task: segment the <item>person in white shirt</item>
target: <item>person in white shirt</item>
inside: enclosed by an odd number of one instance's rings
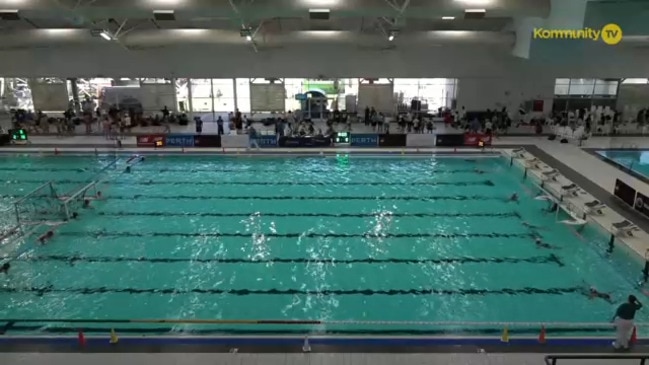
[[[489,119],[488,118],[485,124],[485,134],[490,135],[492,134],[493,128],[493,124],[491,120]]]
[[[420,121],[418,117],[416,116],[415,116],[413,121],[414,129],[415,133],[420,133]]]

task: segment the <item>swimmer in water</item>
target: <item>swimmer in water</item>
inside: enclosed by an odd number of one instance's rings
[[[0,273],[8,274],[9,272],[10,267],[11,267],[9,263],[4,263],[0,268]]]
[[[585,289],[581,294],[586,296],[590,299],[602,299],[607,302],[612,304],[613,302],[611,295],[607,293],[599,292],[595,287],[591,286],[587,291]]]
[[[475,173],[479,174],[483,174],[486,172],[480,169],[476,168],[474,170]]]
[[[83,208],[89,208],[90,206],[90,200],[88,199],[84,199]]]
[[[127,166],[125,170],[126,173],[130,173],[131,171],[131,166]]]
[[[536,237],[535,240],[535,246],[536,244],[537,248],[551,249],[556,249],[557,247],[551,245],[542,241],[543,240],[539,237]]]
[[[510,202],[514,202],[518,203],[519,199],[518,194],[514,192],[509,198],[508,201]]]
[[[43,235],[38,238],[40,239],[38,239],[41,244],[45,244],[47,240],[51,239],[53,237],[54,233],[55,232],[51,231],[52,230],[48,231]]]
[[[528,222],[524,221],[523,223],[522,221],[522,225],[528,228],[533,229],[541,229],[544,227],[534,225]]]

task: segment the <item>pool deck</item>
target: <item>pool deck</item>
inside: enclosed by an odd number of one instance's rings
[[[187,345],[158,347],[121,345],[116,347],[100,346],[95,350],[91,347],[84,349],[73,346],[0,343],[0,360],[12,364],[57,364],[74,365],[91,361],[98,365],[119,363],[126,364],[156,362],[160,365],[187,363],[255,364],[367,364],[378,365],[399,363],[406,364],[543,364],[544,353],[573,353],[594,352],[611,353],[607,340],[599,340],[590,346],[583,347],[572,344],[551,346],[535,344],[533,338],[527,343],[500,343],[498,338],[491,338],[492,344],[481,347],[459,344],[415,346],[403,344],[396,346],[358,345],[353,347],[321,345],[314,341],[311,354],[296,353],[302,348],[273,347],[282,353],[272,353],[268,347],[239,346],[235,352],[223,353],[227,348],[204,344],[197,347]],[[649,221],[617,200],[612,193],[616,177],[638,189],[649,189],[647,184],[609,164],[585,150],[572,144],[564,144],[541,137],[503,137],[494,141],[494,146],[483,151],[463,148],[456,151],[476,155],[486,152],[490,154],[501,148],[526,147],[524,148],[612,209],[607,215],[610,221],[628,219],[645,231],[625,241],[641,258],[649,246]],[[183,153],[183,150],[170,148],[154,151],[150,148],[136,148],[134,137],[127,137],[123,142],[123,149],[116,150],[114,144],[96,136],[54,137],[32,137],[32,144],[25,146],[1,147],[0,152],[22,152],[59,153],[121,152]],[[277,149],[261,149],[262,154],[282,153],[290,155],[342,153],[359,154],[391,153],[395,155],[438,154],[455,154],[455,148],[375,148]],[[641,148],[649,148],[649,139],[633,137],[596,137],[587,141],[583,148],[598,149],[614,149],[633,144]],[[562,360],[574,365],[592,364],[637,364],[640,360]],[[223,148],[213,149],[185,149],[184,153],[223,153]],[[226,155],[252,155],[258,153],[242,149],[225,149]],[[632,352],[647,353],[649,349],[643,340]],[[53,352],[101,352],[97,353],[57,353]],[[158,354],[163,351],[172,353]]]

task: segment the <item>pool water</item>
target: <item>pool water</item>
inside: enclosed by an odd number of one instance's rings
[[[595,152],[600,155],[614,162],[623,167],[645,176],[645,177],[649,177],[649,151],[643,150],[601,150]]]
[[[128,318],[285,319],[355,320],[364,321],[607,322],[628,294],[640,295],[633,285],[641,270],[629,260],[608,258],[602,254],[608,238],[590,226],[580,233],[558,222],[555,213],[543,213],[548,203],[533,198],[540,191],[501,158],[458,158],[326,157],[298,158],[186,156],[151,156],[111,182],[103,193],[106,200],[93,202],[92,208],[79,210],[80,218],[60,227],[48,245],[35,245],[33,238],[16,249],[7,247],[3,255],[13,260],[10,275],[0,276],[0,319],[124,319]],[[51,179],[57,187],[81,186],[107,163],[104,157],[72,157],[0,156],[3,204]],[[590,286],[612,294],[615,304],[589,298],[582,293]],[[261,329],[229,324],[218,331],[255,331]],[[533,240],[537,234],[554,249],[537,248]],[[336,325],[337,332],[358,330],[356,326]],[[518,204],[506,200],[514,191],[521,196]],[[366,325],[364,331],[381,331],[382,326]],[[199,326],[184,325],[175,330],[190,330]],[[639,322],[647,318],[646,311],[638,313]],[[281,325],[263,330],[282,331]],[[329,331],[323,326],[309,330]]]

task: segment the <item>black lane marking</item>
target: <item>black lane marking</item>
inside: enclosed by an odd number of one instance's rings
[[[193,173],[206,172],[261,173],[266,172],[281,173],[285,173],[300,166],[286,166],[286,168],[266,169],[256,169],[252,168],[248,169],[212,168],[195,168],[191,169],[173,168],[152,169],[150,168],[138,168],[137,171],[142,172],[158,173],[171,172]],[[95,169],[71,168],[11,168],[3,167],[0,171],[20,171],[43,172],[60,172],[65,171],[83,173],[102,169],[99,167]],[[475,169],[438,170],[418,169],[410,169],[406,172],[413,173],[440,173],[444,174],[465,173],[476,173]],[[332,168],[330,169],[307,169],[293,170],[302,173],[333,173],[348,172],[352,170],[348,168],[340,169]],[[402,173],[402,170],[388,169],[366,169],[361,166],[354,166],[353,170],[362,170],[363,173]]]
[[[387,214],[376,212],[378,213],[263,213],[259,212],[243,213],[186,213],[164,212],[97,212],[98,215],[103,216],[117,217],[126,216],[176,216],[180,217],[184,216],[191,217],[251,217],[255,216],[262,217],[319,217],[342,218],[360,218],[393,217],[399,218],[412,217],[423,218],[446,217],[456,218],[465,217],[482,217],[505,218],[521,218],[519,212],[493,213],[391,213]]]
[[[496,186],[491,180],[484,180],[482,181],[436,182],[433,181],[429,182],[325,182],[321,181],[305,182],[293,182],[289,181],[269,182],[224,181],[215,182],[207,181],[145,181],[131,182],[125,181],[111,182],[110,185],[203,185],[220,186],[224,185],[241,186],[343,186],[406,186],[410,185],[419,186]],[[44,183],[40,180],[12,180],[10,181],[4,181],[5,184]],[[75,184],[86,183],[86,180],[56,180],[55,183],[60,184]]]
[[[191,289],[163,288],[118,288],[102,287],[70,288],[56,288],[52,285],[42,287],[0,287],[0,293],[32,293],[38,296],[53,293],[78,294],[83,295],[122,293],[135,294],[159,294],[168,295],[191,294],[224,294],[237,296],[260,295],[321,295],[332,296],[361,295],[365,296],[382,295],[394,296],[399,295],[460,295],[464,296],[479,295],[559,295],[583,292],[583,287],[550,288],[544,289],[528,287],[517,289],[508,288],[498,289],[403,289],[378,290],[366,289],[332,290],[275,289],[203,289],[199,288]]]
[[[151,195],[137,194],[132,196],[112,195],[107,195],[107,200],[131,200],[138,199],[181,200],[377,200],[388,201],[392,200],[407,201],[430,201],[443,200],[448,201],[452,200],[459,201],[500,201],[504,203],[508,202],[507,197],[493,196],[481,196],[477,195],[473,196],[460,195],[456,196],[209,196],[194,196],[178,195],[174,196],[164,195]],[[25,195],[4,195],[0,198],[11,199],[15,199],[23,197]],[[51,197],[48,195],[37,195],[36,197],[46,198]]]
[[[457,196],[209,196],[194,196],[178,195],[174,196],[164,195],[151,195],[138,194],[131,196],[117,196],[111,195],[106,197],[109,200],[113,199],[118,200],[149,199],[172,200],[389,200],[412,201],[456,200],[457,201],[478,200],[482,201],[495,200],[506,202],[508,198],[497,196],[465,196],[461,195]]]
[[[532,238],[536,236],[532,233],[426,233],[385,233],[381,234],[363,233],[276,233],[229,232],[213,233],[185,233],[177,232],[173,233],[157,232],[142,233],[134,232],[119,232],[95,231],[93,232],[60,232],[56,234],[59,236],[68,236],[83,237],[87,236],[96,237],[242,237],[261,236],[277,238],[297,238],[301,237],[314,238]]]
[[[394,258],[384,259],[365,258],[361,259],[338,259],[326,258],[322,259],[306,258],[271,258],[258,260],[241,258],[156,258],[134,257],[88,256],[45,255],[39,256],[19,258],[13,261],[39,262],[44,261],[55,261],[68,263],[72,265],[78,262],[89,263],[119,263],[123,262],[152,263],[210,263],[233,264],[257,264],[280,263],[319,264],[421,264],[453,264],[482,263],[515,264],[520,263],[543,264],[556,264],[560,266],[565,266],[558,256],[552,254],[545,256],[537,256],[526,258],[512,258],[508,257],[498,258],[479,258],[465,257],[430,259],[398,259]]]

